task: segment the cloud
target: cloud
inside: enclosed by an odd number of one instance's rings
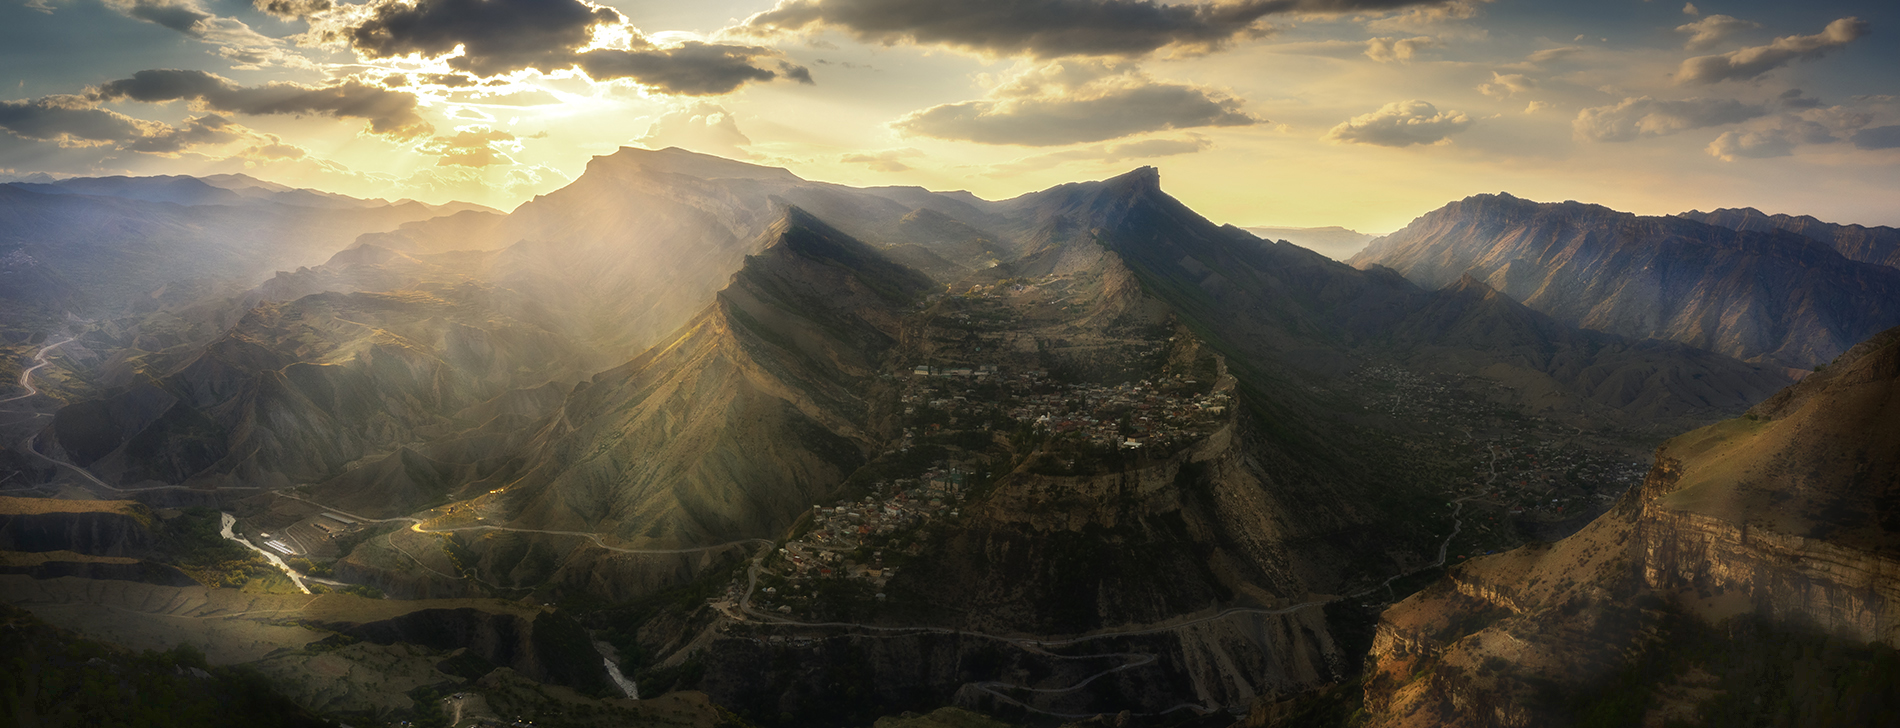
[[[1323,138],[1338,143],[1370,144],[1379,146],[1402,147],[1418,144],[1435,144],[1446,141],[1448,137],[1469,127],[1473,122],[1465,113],[1457,111],[1439,112],[1433,104],[1419,100],[1387,103],[1377,111],[1354,117],[1334,127]]]
[[[175,155],[196,146],[222,144],[246,138],[248,130],[217,114],[206,114],[188,119],[183,126],[163,130],[134,140],[124,147],[133,151],[162,155]]]
[[[736,30],[760,36],[823,29],[840,30],[868,43],[938,45],[982,53],[1048,59],[1066,56],[1142,56],[1165,48],[1188,53],[1213,51],[1235,40],[1262,36],[1270,30],[1262,19],[1278,13],[1317,13],[1383,12],[1415,5],[1440,5],[1444,0],[1245,0],[1229,3],[1164,3],[1153,0],[970,0],[955,3],[934,0],[780,0],[774,8],[752,15]]]
[[[1681,13],[1691,16],[1696,16],[1700,14],[1699,9],[1692,3],[1685,3]]]
[[[1531,53],[1526,60],[1533,64],[1542,64],[1563,59],[1581,52],[1586,49],[1580,46],[1563,46],[1538,51]]]
[[[499,149],[497,145],[507,145],[519,149],[520,145],[516,136],[511,133],[478,126],[461,130],[451,136],[436,136],[417,146],[420,151],[439,156],[437,166],[455,166],[478,168],[499,164],[510,164],[514,161]]]
[[[1727,80],[1751,80],[1799,59],[1816,59],[1866,34],[1869,24],[1857,18],[1849,17],[1833,21],[1820,34],[1777,37],[1770,45],[1745,47],[1725,54],[1695,57],[1684,60],[1677,73],[1677,82],[1687,84],[1711,84]]]
[[[663,47],[630,26],[618,10],[582,0],[378,0],[351,25],[325,32],[323,37],[344,40],[357,52],[370,60],[413,56],[439,60],[458,71],[486,78],[529,69],[549,73],[578,67],[596,81],[627,79],[670,93],[688,95],[724,95],[748,83],[784,79],[811,84],[810,71],[784,59],[783,53],[769,48],[691,40]],[[618,37],[616,46],[606,47],[596,39]]]
[[[1741,32],[1762,27],[1759,23],[1740,20],[1731,16],[1718,14],[1709,16],[1700,20],[1676,27],[1676,32],[1692,35],[1685,43],[1685,48],[1689,50],[1702,50],[1713,47]]]
[[[397,138],[408,138],[429,133],[433,128],[416,113],[417,100],[414,95],[364,83],[351,79],[325,86],[307,86],[284,81],[246,87],[211,73],[194,70],[159,69],[136,72],[132,77],[101,84],[89,96],[98,101],[129,100],[152,103],[185,100],[207,110],[252,115],[295,114],[320,114],[334,117],[367,119],[370,132]]]
[[[1364,55],[1376,61],[1385,63],[1409,61],[1421,50],[1438,47],[1442,44],[1430,36],[1419,36],[1410,38],[1396,39],[1389,37],[1377,37],[1368,39]]]
[[[0,101],[0,127],[21,138],[44,141],[57,141],[67,145],[128,142],[144,136],[154,128],[155,124],[126,116],[110,110],[98,108],[86,97],[68,95],[54,95],[30,101]]]
[[[575,52],[591,43],[595,26],[623,24],[625,19],[617,10],[580,0],[418,0],[412,4],[390,0],[374,5],[361,22],[343,31],[351,47],[368,58],[379,59],[416,54],[425,58],[438,58],[461,48],[463,54],[446,60],[450,68],[489,77],[530,67],[548,71],[571,66]]]
[[[1493,71],[1493,81],[1481,84],[1476,88],[1483,94],[1499,98],[1508,98],[1519,93],[1524,93],[1539,88],[1536,81],[1522,74],[1500,74]]]
[[[1765,158],[1789,156],[1798,144],[1822,144],[1841,141],[1823,125],[1800,118],[1786,117],[1775,121],[1774,125],[1763,129],[1727,131],[1717,137],[1706,149],[1709,154],[1725,161],[1733,162],[1745,158]]]
[[[910,166],[900,161],[902,159],[918,157],[923,155],[922,151],[912,148],[904,148],[873,153],[861,153],[841,155],[839,162],[851,164],[863,164],[876,171],[885,172],[899,172],[911,170]]]
[[[1212,148],[1214,143],[1199,134],[1190,134],[1184,138],[1153,138],[1129,142],[1092,146],[1038,155],[990,166],[989,174],[993,176],[1018,174],[1044,169],[1071,162],[1092,162],[1109,163],[1190,154]]]
[[[107,0],[107,5],[122,14],[159,25],[189,35],[201,35],[206,27],[206,22],[215,16],[202,9],[194,0]]]
[[[1476,40],[1486,38],[1489,34],[1483,29],[1458,28],[1454,29],[1449,25],[1454,21],[1467,20],[1476,17],[1480,11],[1480,5],[1493,0],[1449,0],[1444,2],[1416,3],[1395,14],[1367,19],[1364,25],[1368,30],[1379,33],[1415,32],[1433,32],[1456,35],[1462,38]]]
[[[778,59],[778,51],[761,47],[717,44],[689,41],[677,47],[627,50],[605,49],[589,52],[578,57],[580,68],[596,80],[628,78],[670,93],[685,95],[714,95],[728,93],[749,82],[784,78],[808,84],[813,82],[807,69],[779,59],[771,68],[762,67],[761,59]]]
[[[1582,109],[1572,124],[1577,139],[1604,142],[1622,142],[1644,137],[1666,136],[1686,130],[1733,124],[1766,115],[1768,110],[1764,106],[1746,104],[1732,99],[1709,99],[1659,100],[1645,96],[1628,98],[1614,105]]]
[[[1110,140],[1160,130],[1252,125],[1262,121],[1242,110],[1241,100],[1203,87],[1159,81],[1129,65],[1089,61],[1059,61],[1029,68],[997,85],[985,99],[940,105],[911,113],[891,124],[895,129],[908,134],[991,144],[1049,146]]]
[[[1788,89],[1777,96],[1777,100],[1784,108],[1793,109],[1810,109],[1822,107],[1823,103],[1819,98],[1804,96],[1802,89]]]
[[[331,0],[253,0],[253,5],[258,11],[281,18],[288,19],[305,18],[329,10],[335,6]]]
[[[189,118],[180,126],[133,118],[108,109],[99,108],[92,98],[74,95],[57,95],[30,101],[0,101],[0,128],[22,139],[53,142],[62,147],[105,147],[162,156],[174,156],[194,148],[256,138],[257,134],[216,113]]]
[[[724,157],[749,158],[753,156],[745,147],[753,142],[740,131],[731,113],[719,105],[703,102],[696,102],[664,114],[650,124],[644,135],[633,141],[643,146],[654,149],[677,147]]]
[[[1865,150],[1876,150],[1900,148],[1900,125],[1888,125],[1890,126],[1871,127],[1858,130],[1852,137],[1853,145],[1857,148]]]

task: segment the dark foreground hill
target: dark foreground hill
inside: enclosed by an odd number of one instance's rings
[[[1900,677],[1900,614],[1894,608],[1900,587],[1891,576],[1900,564],[1900,428],[1900,328],[1860,343],[1821,371],[1736,418],[1688,433],[1663,445],[1645,482],[1581,532],[1552,544],[1537,544],[1473,561],[1385,613],[1363,685],[1370,725],[1629,725],[1672,721],[1733,726],[1775,717],[1808,725],[1877,725],[1900,719],[1891,684]]]

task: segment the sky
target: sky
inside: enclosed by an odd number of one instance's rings
[[[1135,0],[364,0],[0,0],[0,177],[235,173],[362,197],[462,200],[508,209],[581,176],[591,158],[625,146],[678,147],[790,169],[804,178],[854,185],[915,185],[997,199],[1149,165],[1160,168],[1164,189],[1219,223],[1342,227],[1382,234],[1456,198],[1500,190],[1533,200],[1580,200],[1647,215],[1746,206],[1846,223],[1900,226],[1900,2],[1249,0],[1202,2]]]

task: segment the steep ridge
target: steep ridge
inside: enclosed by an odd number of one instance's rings
[[[1637,338],[1665,338],[1756,362],[1803,369],[1826,362],[1849,346],[1900,321],[1900,270],[1847,259],[1828,245],[1791,232],[1733,230],[1675,217],[1641,217],[1581,203],[1536,203],[1501,194],[1472,196],[1421,217],[1404,229],[1378,240],[1347,262],[1358,267],[1385,266],[1426,287],[1441,287],[1469,273],[1508,295],[1567,324]]]
[[[1289,242],[1337,260],[1344,260],[1359,252],[1376,236],[1336,226],[1299,228],[1295,227],[1253,226],[1242,228],[1249,233],[1266,240]]]
[[[558,405],[519,452],[524,464],[506,487],[469,503],[521,529],[599,533],[616,545],[638,549],[694,549],[781,532],[815,500],[829,496],[879,442],[867,429],[884,353],[898,343],[900,317],[937,284],[793,206],[715,300],[669,340],[628,363],[585,381]],[[494,538],[469,542],[478,569],[505,584],[556,584],[625,598],[677,578],[675,562],[627,557],[597,547],[572,548],[572,539],[528,537],[527,543]],[[348,558],[349,567],[368,574],[396,563],[373,542]]]
[[[1737,230],[1765,232],[1779,230],[1795,233],[1830,245],[1848,259],[1900,268],[1900,229],[1884,226],[1869,227],[1856,224],[1845,225],[1825,222],[1807,215],[1768,214],[1754,208],[1721,208],[1706,213],[1694,210],[1676,215],[1678,217]]]
[[[599,326],[631,354],[654,344],[691,318],[758,246],[786,203],[808,210],[853,237],[884,245],[916,244],[927,257],[943,257],[940,272],[965,270],[984,254],[982,232],[967,225],[982,222],[982,212],[965,200],[923,192],[875,192],[803,180],[790,172],[671,148],[657,151],[627,148],[592,159],[586,172],[572,184],[524,204],[507,216],[465,213],[363,238],[362,242],[405,252],[427,253],[454,250],[498,250],[491,279]]]
[[[1412,365],[1437,371],[1473,371],[1518,389],[1527,411],[1570,417],[1576,422],[1643,422],[1649,430],[1705,421],[1713,414],[1738,412],[1788,383],[1788,377],[1776,368],[1746,365],[1722,355],[1673,342],[1650,339],[1635,340],[1567,326],[1520,303],[1468,275],[1424,299],[1396,325],[1390,343],[1398,357]]]
[[[898,355],[917,371],[902,400],[924,413],[941,405],[957,415],[904,436],[905,451],[933,447],[943,461],[994,468],[1005,449],[1010,467],[946,526],[886,546],[879,564],[895,563],[891,549],[906,543],[901,570],[883,586],[886,608],[804,619],[832,628],[864,621],[896,633],[850,643],[881,670],[868,687],[888,701],[953,689],[961,706],[1077,715],[1118,707],[1152,714],[1179,707],[1188,695],[1204,706],[1230,706],[1339,679],[1347,653],[1321,605],[1420,566],[1441,502],[1416,472],[1389,471],[1359,448],[1375,447],[1328,407],[1337,403],[1294,382],[1326,382],[1364,356],[1418,356],[1406,350],[1438,342],[1495,368],[1514,355],[1556,374],[1579,364],[1617,382],[1598,394],[1620,412],[1649,411],[1643,387],[1672,414],[1698,420],[1741,409],[1785,380],[1718,355],[1665,343],[1634,352],[1620,337],[1576,332],[1477,284],[1442,292],[1422,292],[1393,273],[1361,272],[1306,251],[1213,225],[1159,191],[1158,174],[1145,169],[1103,182],[1071,184],[998,204],[993,228],[1020,242],[1025,255],[971,275],[953,288],[970,287],[919,312]],[[1080,402],[1102,387],[1156,394],[1236,397],[1248,406],[1192,425],[1185,439],[1118,447],[1119,438],[1057,436],[1114,414],[1094,406],[1047,415],[1048,440],[1033,426],[1009,436],[962,437],[961,429],[988,416],[976,403],[1033,396],[1048,386],[1010,375],[1040,368],[1061,381],[1055,397]],[[734,638],[715,642],[706,689],[749,710],[776,709],[809,721],[844,720],[827,706],[825,684],[848,679],[843,665]],[[917,627],[988,634],[1072,635],[1107,659],[1119,649],[1157,657],[1107,673],[1044,665],[979,640],[947,640]],[[992,693],[963,666],[973,658],[1033,675],[1038,694]],[[1641,370],[1678,367],[1685,376],[1717,374],[1758,392],[1704,390]],[[990,370],[1006,383],[935,384],[948,371]],[[794,665],[758,676],[758,663]],[[1485,351],[1505,342],[1522,349],[1494,355]],[[859,472],[880,477],[879,459]]]
[[[1494,298],[1477,297],[1484,305],[1468,305],[1472,290],[1423,291],[1393,271],[1376,266],[1359,270],[1294,245],[1260,240],[1236,228],[1215,225],[1159,190],[1157,174],[1147,169],[1104,183],[1106,192],[1083,207],[1096,210],[1094,220],[1078,223],[1122,258],[1149,292],[1166,302],[1228,356],[1248,395],[1286,424],[1275,428],[1300,439],[1303,452],[1329,452],[1328,436],[1311,430],[1312,412],[1338,411],[1348,406],[1313,388],[1367,361],[1395,360],[1417,368],[1483,376],[1515,388],[1521,404],[1535,411],[1573,412],[1588,407],[1590,418],[1644,427],[1661,417],[1696,424],[1737,412],[1789,381],[1782,373],[1689,349],[1585,333]],[[1067,185],[1039,195],[1060,195]]]
[[[456,412],[516,390],[579,379],[596,359],[544,315],[512,292],[465,284],[442,289],[350,294],[322,293],[254,308],[218,341],[170,371],[149,371],[100,398],[61,408],[39,446],[123,485],[153,482],[164,484],[279,486],[328,480],[362,458],[392,453],[400,446],[436,441],[485,423],[457,420]]]
[[[1900,431],[1890,425],[1900,419],[1900,329],[1891,329],[1855,347],[1819,372],[1737,418],[1693,431],[1664,444],[1645,482],[1585,529],[1554,544],[1534,545],[1459,566],[1438,584],[1386,611],[1380,626],[1364,694],[1373,725],[1564,725],[1607,711],[1629,723],[1771,710],[1736,689],[1792,702],[1816,724],[1865,725],[1893,707],[1860,692],[1861,679],[1889,685],[1893,676],[1867,672],[1892,661],[1877,654],[1900,643],[1900,596],[1891,577],[1900,566]],[[1801,650],[1860,661],[1828,684],[1793,687],[1798,664],[1775,654],[1759,655],[1765,641],[1770,650]]]

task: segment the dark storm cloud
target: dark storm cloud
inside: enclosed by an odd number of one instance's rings
[[[1682,62],[1677,74],[1677,83],[1696,84],[1711,84],[1727,80],[1751,80],[1797,60],[1818,58],[1863,36],[1868,32],[1868,24],[1858,18],[1849,17],[1833,21],[1819,34],[1778,37],[1769,45],[1748,47],[1722,54],[1689,58]]]
[[[1137,56],[1170,47],[1193,51],[1211,50],[1237,38],[1265,33],[1264,17],[1281,13],[1338,13],[1388,10],[1415,5],[1443,5],[1445,0],[1254,0],[1217,4],[1164,4],[1148,0],[966,0],[958,3],[939,0],[782,0],[775,8],[748,17],[742,28],[759,33],[835,28],[871,42],[942,45],[994,53],[1052,58],[1063,56]]]
[[[1201,127],[1253,125],[1261,121],[1241,110],[1239,100],[1197,87],[1140,79],[1138,83],[1110,85],[1099,89],[1081,89],[1079,94],[1062,93],[1015,98],[987,99],[940,105],[909,114],[892,125],[900,131],[930,137],[993,144],[1048,146],[1109,140],[1147,132]]]
[[[338,34],[363,56],[378,59],[416,54],[433,59],[463,48],[462,55],[446,59],[450,67],[478,76],[492,76],[528,69],[550,72],[578,66],[595,80],[629,79],[678,95],[708,95],[728,93],[747,83],[781,78],[811,84],[809,70],[784,61],[780,52],[762,47],[694,41],[671,47],[659,47],[630,27],[624,28],[632,37],[629,47],[582,51],[592,43],[594,31],[601,26],[625,26],[626,20],[617,10],[580,0],[420,0],[413,5],[390,1],[380,3],[361,23]]]
[[[205,22],[213,17],[190,3],[171,0],[132,0],[124,2],[114,2],[108,3],[128,16],[194,36],[203,34]]]
[[[77,96],[50,96],[30,101],[0,101],[0,127],[19,137],[32,140],[113,143],[127,142],[143,136],[149,124],[109,110],[94,107],[90,100]]]
[[[389,1],[378,6],[364,22],[345,31],[352,47],[369,58],[399,57],[413,53],[435,58],[462,46],[465,54],[449,60],[450,67],[488,77],[527,68],[553,70],[572,66],[575,51],[591,43],[593,27],[624,23],[624,19],[617,11],[578,0],[420,0],[413,5]]]
[[[776,58],[778,52],[765,48],[695,42],[688,42],[673,48],[651,48],[631,50],[602,49],[577,56],[579,65],[589,76],[597,80],[629,78],[671,93],[686,95],[712,95],[728,93],[749,81],[767,81],[781,77],[808,83],[812,82],[808,69],[780,61],[774,71],[759,67],[758,60]]]
[[[94,100],[107,101],[123,99],[153,103],[182,100],[195,102],[209,110],[250,115],[318,114],[341,118],[367,119],[371,132],[405,139],[433,131],[417,113],[415,95],[349,80],[327,86],[310,86],[278,81],[248,88],[206,71],[162,69],[141,71],[128,78],[102,84],[91,92]]]

